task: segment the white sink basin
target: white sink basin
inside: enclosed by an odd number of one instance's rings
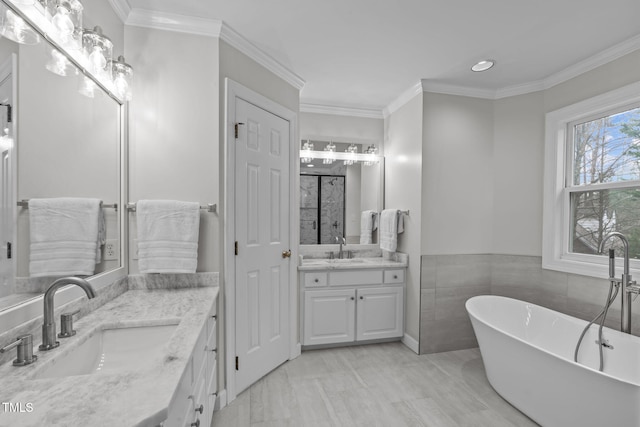
[[[172,324],[145,326],[111,328],[105,327],[98,329],[87,339],[48,363],[34,375],[33,379],[64,377],[68,376],[92,374],[109,373],[132,370],[141,370],[152,365],[154,361],[161,359],[164,355],[163,349],[177,327],[177,322]],[[62,345],[55,351],[63,349],[64,340],[60,340]]]

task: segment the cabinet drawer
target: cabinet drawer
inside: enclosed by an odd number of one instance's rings
[[[305,273],[304,276],[305,287],[316,287],[327,286],[327,274],[324,272],[313,272],[309,273]]]
[[[384,273],[384,283],[403,283],[404,281],[404,273],[405,273],[404,269],[397,269],[395,270],[385,270]]]
[[[349,271],[331,272],[329,275],[329,282],[331,286],[346,286],[370,284],[381,284],[383,278],[381,270],[360,270],[358,271]]]

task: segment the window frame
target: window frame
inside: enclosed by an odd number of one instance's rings
[[[572,181],[573,124],[640,106],[640,81],[547,113],[545,117],[545,141],[544,164],[542,262],[542,268],[601,278],[608,278],[608,260],[606,256],[583,254],[569,252],[570,243],[571,209],[570,203],[571,193],[577,192],[639,187],[640,181],[630,181],[592,184],[577,186]],[[630,260],[631,274],[640,274],[640,260]]]

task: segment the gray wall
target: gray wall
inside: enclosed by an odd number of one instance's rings
[[[480,100],[463,96],[424,94],[423,184],[422,195],[424,225],[422,234],[420,352],[437,352],[477,346],[464,306],[465,299],[478,294],[509,295],[585,319],[594,318],[604,303],[609,286],[606,280],[541,269],[542,237],[544,126],[546,113],[637,81],[640,64],[640,50],[543,91],[496,100]],[[608,323],[619,329],[619,303],[616,303]]]

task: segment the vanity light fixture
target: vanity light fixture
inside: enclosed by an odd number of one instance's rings
[[[344,165],[348,165],[346,166],[353,165],[357,160],[357,148],[356,144],[351,143],[347,149],[345,149],[345,153],[349,154],[349,157],[343,161]]]
[[[331,140],[323,150],[329,153],[335,153],[336,149],[336,146]],[[334,157],[328,157],[323,159],[323,164],[329,165],[334,163],[335,159]]]
[[[47,9],[52,16],[51,21],[54,28],[58,36],[63,37],[71,36],[77,29],[82,29],[83,4],[78,0],[47,0]]]
[[[87,63],[89,71],[100,78],[110,81],[112,74],[112,68],[107,66],[112,62],[112,54],[113,44],[109,38],[103,35],[101,27],[97,26],[93,30],[87,29],[83,30],[82,42],[85,55],[87,59]]]
[[[378,151],[377,147],[373,144],[372,144],[365,150],[364,154],[368,156],[367,160],[364,161],[364,165],[367,166],[371,166],[378,163],[378,161],[376,157],[376,155]]]
[[[113,60],[111,64],[113,76],[113,81],[116,93],[123,99],[129,101],[132,99],[132,86],[133,70],[131,66],[125,62],[125,59],[121,54],[117,60]]]
[[[494,66],[496,62],[495,60],[487,59],[486,60],[482,60],[477,63],[471,67],[471,70],[475,72],[482,72],[488,70]]]
[[[312,155],[311,157],[311,152],[314,148],[314,144],[308,140],[303,144],[303,146],[301,151],[301,155],[300,159],[301,163],[310,163],[313,159]]]
[[[21,44],[33,45],[40,43],[40,35],[20,17],[11,10],[2,8],[5,9],[0,18],[0,34],[8,39]]]

